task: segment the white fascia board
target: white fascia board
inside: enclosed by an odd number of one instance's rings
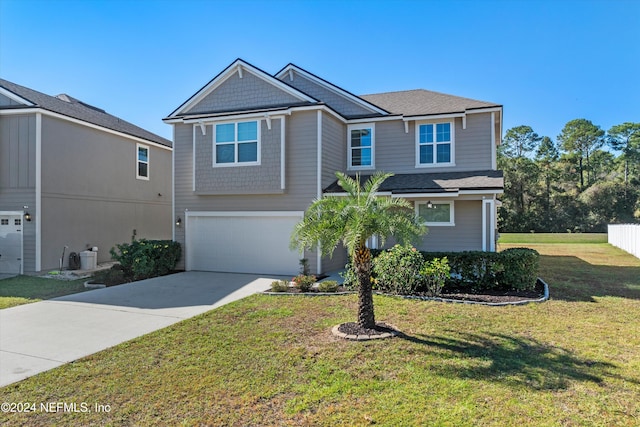
[[[88,127],[135,141],[141,143],[170,151],[173,151],[173,148],[145,139],[114,130],[98,125],[74,118],[47,110],[40,108],[26,108],[28,109],[4,110],[0,110],[0,115],[17,115],[24,114],[41,113],[42,115],[52,117]]]
[[[418,121],[429,120],[448,119],[461,117],[465,117],[465,113],[448,113],[446,114],[435,114],[431,115],[411,116],[403,116],[401,120],[408,121]]]
[[[370,103],[354,95],[349,93],[342,89],[315,76],[304,70],[292,64],[290,64],[275,76],[278,79],[289,74],[291,70],[297,73],[330,91],[359,105],[371,111],[381,114],[388,115],[389,113]]]
[[[178,119],[176,122],[188,124],[200,124],[198,123],[208,124],[216,122],[241,120],[248,119],[260,119],[269,118],[273,119],[281,117],[286,114],[290,114],[288,109],[266,112],[259,112],[242,113],[227,115],[205,116],[196,116],[195,118],[183,119]]]
[[[188,217],[298,217],[302,218],[304,215],[304,211],[185,211],[185,216]]]
[[[373,122],[384,121],[404,120],[406,121],[402,115],[399,115],[395,114],[393,115],[388,115],[383,117],[363,118],[355,119],[351,119],[345,120],[349,124],[357,124]]]
[[[469,195],[492,195],[503,194],[505,190],[460,190],[460,194]]]
[[[324,192],[323,197],[330,197],[334,196],[339,197],[344,197],[349,196],[349,194],[345,192],[341,192],[339,193],[325,193]],[[384,197],[396,197],[391,193],[393,192],[377,192],[376,191],[375,196]]]
[[[413,199],[420,198],[447,198],[458,197],[460,193],[457,191],[448,192],[442,193],[443,192],[431,193],[405,193],[393,194],[391,198],[409,198]]]
[[[251,112],[226,115],[195,115],[188,118],[162,119],[166,123],[172,124],[179,123],[186,123],[186,124],[203,122],[205,123],[209,123],[221,121],[231,121],[239,119],[264,118],[267,116],[274,120],[284,115],[290,115],[294,112],[303,111],[323,111],[333,116],[343,123],[347,123],[347,120],[343,117],[339,115],[329,108],[323,105],[309,105],[311,106],[289,107],[289,108],[259,112]]]
[[[206,85],[190,98],[176,110],[167,117],[169,118],[174,117],[188,110],[212,92],[225,81],[236,73],[239,67],[259,78],[277,87],[287,93],[301,100],[311,102],[318,102],[317,100],[284,83],[268,74],[239,59],[233,63],[224,71]]]
[[[14,101],[24,105],[30,106],[34,106],[35,104],[28,100],[24,98],[23,98],[11,91],[2,87],[0,87],[0,94],[1,94],[13,100]]]
[[[502,107],[487,107],[483,108],[477,108],[465,110],[466,114],[475,114],[479,113],[496,112],[500,112],[502,111]]]

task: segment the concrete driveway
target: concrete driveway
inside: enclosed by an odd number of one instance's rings
[[[170,325],[255,293],[268,289],[273,280],[283,278],[243,274],[203,272],[186,272],[67,296],[45,301],[0,310],[0,386],[7,385]]]

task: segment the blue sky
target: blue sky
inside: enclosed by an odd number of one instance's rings
[[[122,1],[0,0],[0,77],[51,95],[66,93],[170,139],[172,128],[160,121],[238,57],[272,74],[292,62],[358,95],[421,88],[504,104],[504,130],[524,123],[555,140],[565,123],[575,118],[586,118],[605,129],[626,121],[640,122],[640,0],[579,1],[563,0],[470,1],[305,1],[283,0],[253,1],[218,1],[190,0],[174,1],[128,0]]]

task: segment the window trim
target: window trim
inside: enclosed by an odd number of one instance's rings
[[[261,164],[261,131],[262,119],[253,119],[245,120],[239,119],[237,120],[233,120],[221,121],[212,123],[212,164],[213,168],[228,167],[256,166]],[[257,146],[256,161],[246,162],[242,162],[238,161],[238,147],[240,143],[254,142],[252,141],[244,141],[240,142],[237,140],[238,134],[238,123],[248,123],[250,122],[255,122],[257,130],[257,138],[256,142]],[[233,144],[234,148],[234,162],[226,163],[217,163],[216,143],[217,127],[219,125],[223,125],[227,124],[234,124],[234,141],[223,144]]]
[[[450,207],[450,215],[449,222],[433,222],[423,221],[423,224],[430,227],[439,226],[455,226],[455,204],[453,200],[448,201],[444,200],[438,200],[431,203],[434,205],[441,205],[448,204]],[[416,216],[420,217],[419,205],[425,205],[429,202],[425,201],[421,201],[419,202],[415,202],[415,208]]]
[[[375,123],[359,123],[357,124],[351,124],[347,126],[347,170],[366,170],[375,169]],[[352,157],[354,147],[352,147],[351,142],[351,134],[352,130],[361,130],[364,129],[371,129],[371,165],[355,166],[352,164],[353,156]]]
[[[136,143],[136,149],[135,153],[136,159],[136,179],[149,181],[150,172],[150,147],[144,144]],[[146,162],[139,159],[139,151],[140,147],[147,150],[147,160]],[[147,165],[147,176],[140,175],[140,170],[139,166],[141,162]]]
[[[455,119],[450,120],[438,120],[416,121],[415,126],[415,168],[428,168],[447,167],[456,166],[455,159]],[[450,146],[450,161],[446,163],[437,163],[437,146],[438,144],[435,140],[436,129],[438,124],[444,124],[449,122],[450,126],[451,141],[449,142]],[[434,163],[420,163],[420,126],[430,124],[434,126],[434,138],[433,147]]]

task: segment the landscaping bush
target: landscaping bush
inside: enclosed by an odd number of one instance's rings
[[[293,278],[294,286],[298,288],[302,292],[308,292],[316,281],[316,276],[312,275],[302,275],[302,274]]]
[[[445,284],[448,278],[450,278],[450,268],[447,257],[435,258],[429,261],[425,261],[420,272],[422,283],[426,290],[427,294],[433,297],[440,295]]]
[[[338,287],[338,285],[337,281],[331,280],[325,280],[327,281],[323,281],[318,284],[318,290],[321,292],[329,293],[333,293],[337,291]]]
[[[125,276],[134,280],[138,280],[165,275],[174,270],[181,254],[181,247],[179,243],[168,240],[151,240],[141,239],[126,243],[116,245],[117,249],[113,248],[110,251],[113,258],[120,263]]]
[[[289,287],[289,283],[287,281],[283,280],[276,280],[278,281],[273,281],[271,284],[271,291],[274,292],[285,292],[287,291]]]
[[[505,268],[498,273],[498,281],[503,284],[508,286],[513,289],[520,290],[527,290],[534,289],[537,281],[537,274],[539,266],[539,255],[537,251],[527,248],[510,248],[499,253]]]
[[[455,291],[481,292],[489,290],[504,291],[514,290],[519,291],[534,290],[537,282],[539,255],[537,251],[527,248],[514,248],[499,252],[468,251],[460,252],[430,252],[418,251],[410,247],[397,245],[387,250],[372,250],[373,262],[373,279],[375,289],[394,294],[413,294],[422,292],[431,293],[438,290],[438,284],[426,279],[422,273],[423,263],[446,258],[450,271],[443,284],[445,291]],[[346,273],[341,274],[346,288],[352,290],[357,287],[357,281],[350,264],[346,264]]]
[[[421,285],[421,281],[420,272],[424,263],[424,259],[420,252],[410,246],[395,245],[390,249],[379,254],[373,261],[373,269],[375,276],[376,288],[381,291],[393,294],[407,295],[416,293]]]

